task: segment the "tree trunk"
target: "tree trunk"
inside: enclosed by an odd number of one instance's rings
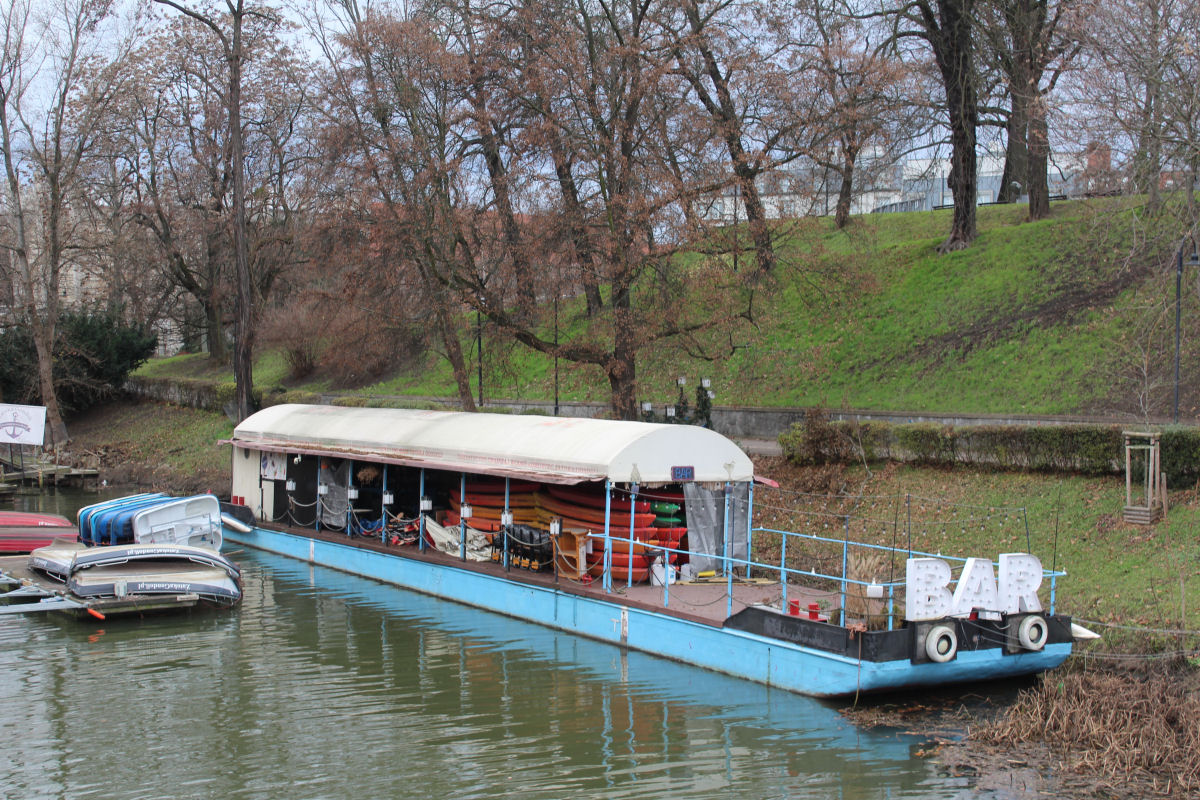
[[[1028,192],[1027,177],[1029,173],[1029,155],[1027,143],[1027,126],[1026,104],[1024,100],[1018,98],[1018,92],[1014,89],[1012,93],[1010,114],[1006,126],[1006,158],[1000,188],[996,198],[997,203],[1016,203],[1023,191]]]
[[[940,23],[931,33],[930,39],[943,81],[946,96],[952,151],[948,181],[954,204],[951,234],[937,249],[943,253],[968,247],[977,236],[976,217],[977,187],[976,134],[978,118],[978,105],[974,74],[971,16],[975,0],[937,0]]]
[[[1039,0],[1011,0],[1002,7],[1011,44],[1006,73],[1010,99],[1010,112],[1006,127],[1006,160],[997,202],[1015,202],[1023,192],[1028,193],[1030,117],[1032,106],[1037,100],[1041,72],[1033,62],[1035,49],[1041,49],[1039,39],[1042,32],[1038,22],[1041,17],[1037,12]]]
[[[835,227],[840,230],[848,224],[849,220],[852,198],[854,170],[858,151],[858,147],[843,143],[843,164],[840,171],[841,181],[835,211]]]
[[[692,82],[704,105],[723,132],[746,215],[748,228],[756,251],[759,273],[771,273],[775,269],[776,261],[770,229],[755,181],[760,169],[751,164],[742,141],[743,121],[734,102],[727,77],[722,71],[715,52],[706,41],[698,4],[690,1],[685,9],[692,32],[699,43],[698,50],[704,62],[704,74],[708,76],[716,96],[715,100],[705,92],[698,77]]]
[[[1047,175],[1048,170],[1049,148],[1047,124],[1041,97],[1031,107],[1029,127],[1029,154],[1028,171],[1029,217],[1030,221],[1048,218],[1050,213],[1048,180]]]
[[[744,165],[736,169],[739,187],[747,219],[747,224],[755,250],[759,273],[768,274],[773,273],[777,261],[773,248],[771,232],[755,181],[755,171]]]
[[[42,402],[47,408],[47,425],[50,436],[50,445],[62,445],[70,441],[57,399],[53,376],[53,359],[52,344],[49,343],[54,334],[46,329],[41,323],[34,323],[31,331],[34,342],[37,361],[38,381]]]
[[[629,332],[615,336],[614,350],[604,368],[610,385],[610,407],[614,418],[621,420],[635,420],[639,418],[636,394],[636,350],[631,344],[632,336]],[[618,312],[614,327],[619,330],[626,327],[625,320],[629,319],[627,312]]]
[[[501,221],[503,234],[513,269],[513,278],[520,308],[526,313],[536,306],[536,291],[521,242],[521,238],[512,203],[508,173],[500,152],[500,144],[493,127],[483,94],[484,90],[478,80],[473,87],[472,105],[475,112],[475,121],[481,147],[495,199],[496,209]]]
[[[215,363],[224,363],[227,357],[227,352],[225,346],[222,315],[219,305],[219,298],[214,298],[203,303],[203,308],[205,315],[205,327],[210,360]]]
[[[580,272],[585,298],[588,318],[592,317],[603,308],[603,300],[595,271],[593,247],[588,237],[586,221],[583,216],[583,209],[578,197],[578,189],[559,135],[556,129],[551,128],[548,133],[548,143],[557,177],[575,253],[575,260]]]
[[[447,299],[444,291],[437,291],[439,298],[434,304],[440,335],[446,351],[446,356],[451,365],[462,409],[468,412],[474,412],[478,410],[472,395],[469,374],[456,327],[447,309]]]
[[[243,57],[241,33],[244,13],[242,0],[238,0],[232,15],[233,28],[232,47],[229,55],[230,79],[229,118],[231,146],[233,207],[234,215],[233,240],[237,278],[235,329],[234,369],[237,392],[238,420],[243,420],[254,412],[252,363],[254,343],[253,308],[253,290],[250,272],[247,242],[242,129],[241,124],[241,76]]]

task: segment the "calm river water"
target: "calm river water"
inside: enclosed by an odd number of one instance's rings
[[[250,798],[300,800],[304,798],[955,798],[975,796],[960,780],[939,777],[936,765],[914,754],[927,743],[909,734],[859,730],[840,716],[836,706],[643,655],[270,554],[247,550],[232,553],[244,569],[245,599],[234,611],[106,622],[41,616],[0,616],[0,798]],[[15,503],[72,515],[78,503],[96,501],[60,493]]]

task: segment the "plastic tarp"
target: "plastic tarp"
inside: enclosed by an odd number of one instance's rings
[[[460,556],[460,526],[442,526],[426,515],[425,520],[426,532],[437,550],[455,556]],[[491,547],[483,532],[467,527],[466,532],[466,559],[476,561],[485,561],[490,559]]]
[[[347,524],[349,506],[348,493],[351,462],[347,460],[342,462],[335,467],[328,463],[322,463],[317,484],[326,487],[326,493],[319,496],[321,511],[321,525],[327,528],[342,529]]]
[[[236,446],[252,450],[319,455],[564,484],[607,480],[651,486],[691,481],[716,483],[750,481],[754,475],[751,461],[735,443],[716,432],[695,426],[581,418],[285,404],[258,411],[238,425],[230,441]]]
[[[683,485],[688,529],[689,561],[695,571],[720,570],[721,558],[727,554],[729,558],[748,560],[748,538],[749,482],[730,485],[727,509],[725,488],[710,489],[698,484]]]

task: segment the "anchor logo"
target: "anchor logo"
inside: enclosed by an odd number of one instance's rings
[[[13,412],[11,421],[0,422],[0,429],[12,439],[17,439],[31,430],[30,426],[21,421],[19,412]]]

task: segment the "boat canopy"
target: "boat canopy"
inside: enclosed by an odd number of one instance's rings
[[[247,418],[235,428],[231,441],[236,447],[260,451],[309,454],[564,484],[603,480],[654,485],[692,481],[706,483],[751,481],[753,476],[752,462],[736,444],[716,432],[695,426],[581,418],[290,404],[269,407]]]

